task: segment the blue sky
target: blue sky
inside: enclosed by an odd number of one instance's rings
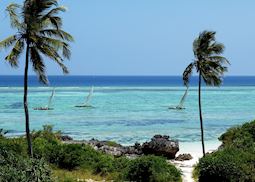
[[[228,75],[254,75],[255,65],[255,60],[254,56],[255,48],[255,0],[191,0],[61,0],[60,4],[68,7],[68,12],[62,15],[65,24],[64,28],[74,36],[76,42],[72,44],[72,59],[66,63],[70,70],[72,75],[181,75],[186,65],[193,59],[192,44],[195,37],[203,30],[213,30],[217,31],[217,40],[225,44],[226,50],[224,55],[230,60],[231,64]],[[0,40],[15,32],[10,29],[8,17],[4,10],[7,5],[12,2],[22,3],[22,0],[0,0]],[[24,58],[20,59],[20,68],[15,70],[11,69],[9,65],[2,60],[7,53],[3,50],[0,54],[0,75],[23,74],[23,66]],[[57,65],[46,59],[48,68],[46,72],[50,75],[58,75],[63,74]]]

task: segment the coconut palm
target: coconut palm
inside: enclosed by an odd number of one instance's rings
[[[193,50],[195,58],[193,62],[189,64],[183,73],[183,77],[184,85],[188,86],[189,84],[193,69],[195,69],[198,74],[198,94],[199,110],[200,124],[201,132],[201,136],[203,155],[205,155],[204,137],[203,122],[201,100],[201,84],[203,80],[206,85],[213,86],[220,86],[222,82],[224,72],[228,71],[226,65],[230,64],[225,57],[221,56],[224,51],[224,45],[215,41],[215,36],[216,32],[210,31],[203,31],[199,36],[199,37],[194,40],[193,45]]]
[[[64,58],[69,59],[71,54],[68,42],[73,41],[72,36],[66,32],[62,30],[62,19],[58,15],[59,12],[63,12],[67,9],[61,6],[58,6],[58,0],[25,0],[23,5],[11,4],[7,7],[7,11],[10,17],[11,27],[17,30],[17,33],[0,42],[0,49],[5,48],[11,48],[10,52],[5,59],[13,67],[18,67],[19,63],[18,61],[22,53],[25,51],[24,85],[24,107],[26,123],[26,135],[28,146],[28,154],[33,157],[32,145],[29,124],[29,115],[27,98],[28,80],[28,75],[29,63],[31,63],[34,71],[38,76],[39,81],[44,84],[48,84],[48,81],[45,69],[44,57],[47,57],[47,60],[52,60],[58,64],[62,69],[64,73],[68,73],[67,67],[63,64]]]

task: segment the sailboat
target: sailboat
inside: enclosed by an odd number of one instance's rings
[[[173,107],[169,107],[169,109],[173,109],[180,110],[185,109],[184,104],[184,102],[187,96],[188,92],[188,88],[189,90],[188,86],[184,94],[181,99],[179,104],[178,105]]]
[[[82,107],[89,108],[93,108],[93,107],[90,103],[92,97],[94,92],[94,88],[93,85],[90,89],[88,96],[87,96],[85,101],[84,104],[74,106],[77,107]]]
[[[53,110],[53,108],[51,108],[52,101],[54,97],[55,93],[55,87],[52,91],[51,95],[48,102],[48,103],[49,104],[44,107],[39,107],[33,109],[35,110]]]

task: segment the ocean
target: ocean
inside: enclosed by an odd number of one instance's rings
[[[49,76],[50,85],[46,87],[40,84],[35,76],[29,76],[29,92],[28,96],[31,127],[34,130],[42,129],[43,125],[53,125],[55,130],[60,130],[76,139],[89,139],[94,138],[102,140],[112,140],[120,143],[126,145],[147,141],[156,134],[168,135],[172,138],[177,139],[181,142],[187,143],[200,141],[200,130],[198,110],[197,81],[197,77],[192,77],[191,84],[185,103],[185,110],[169,110],[168,106],[177,106],[186,88],[182,85],[182,78],[178,76]],[[219,136],[229,128],[243,123],[255,119],[255,77],[233,76],[229,76],[224,79],[222,87],[202,87],[202,107],[204,120],[205,136],[205,140],[209,142],[217,142]],[[8,135],[12,136],[24,134],[25,128],[25,122],[22,102],[23,98],[23,76],[0,76],[0,127],[9,131]],[[52,106],[55,110],[45,111],[39,111],[33,110],[33,108],[47,105],[53,87],[55,87],[55,96],[53,100]],[[85,100],[92,85],[94,86],[94,93],[91,99],[91,104],[95,108],[76,108],[75,105],[82,104]]]

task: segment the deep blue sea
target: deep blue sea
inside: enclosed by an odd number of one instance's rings
[[[77,139],[86,139],[97,138],[103,140],[113,140],[125,144],[132,144],[137,141],[143,142],[149,139],[156,134],[165,134],[177,139],[181,142],[199,142],[200,136],[197,96],[197,78],[193,77],[191,81],[191,86],[185,102],[185,110],[169,110],[168,106],[176,106],[184,93],[185,89],[182,83],[182,78],[178,76],[49,76],[50,85],[46,87],[38,83],[37,78],[33,76],[29,78],[29,106],[31,122],[31,128],[36,130],[41,129],[43,125],[47,124],[54,125],[55,130],[62,130],[64,134],[68,134]],[[202,87],[202,102],[205,130],[205,137],[207,142],[212,142],[217,141],[217,138],[230,127],[255,119],[255,77],[249,76],[230,76],[224,78],[223,87]],[[24,114],[22,106],[23,88],[23,76],[0,76],[0,127],[10,131],[9,135],[16,135],[24,133]],[[55,96],[52,103],[54,110],[48,111],[37,111],[32,109],[36,107],[46,106],[53,87],[55,87]],[[94,91],[90,103],[95,108],[77,108],[73,106],[84,103],[92,85],[94,86]]]
[[[127,86],[125,87],[134,86],[142,87],[147,86],[154,86],[152,87],[161,86],[182,86],[183,84],[181,76],[49,76],[50,86],[67,87],[81,87],[94,85],[95,86]],[[223,82],[223,86],[255,86],[255,76],[226,76]],[[19,87],[23,85],[23,76],[0,76],[0,87]],[[39,83],[36,76],[29,76],[29,86],[35,87],[40,86],[44,86]],[[197,77],[192,77],[190,85],[195,87],[197,84]]]

